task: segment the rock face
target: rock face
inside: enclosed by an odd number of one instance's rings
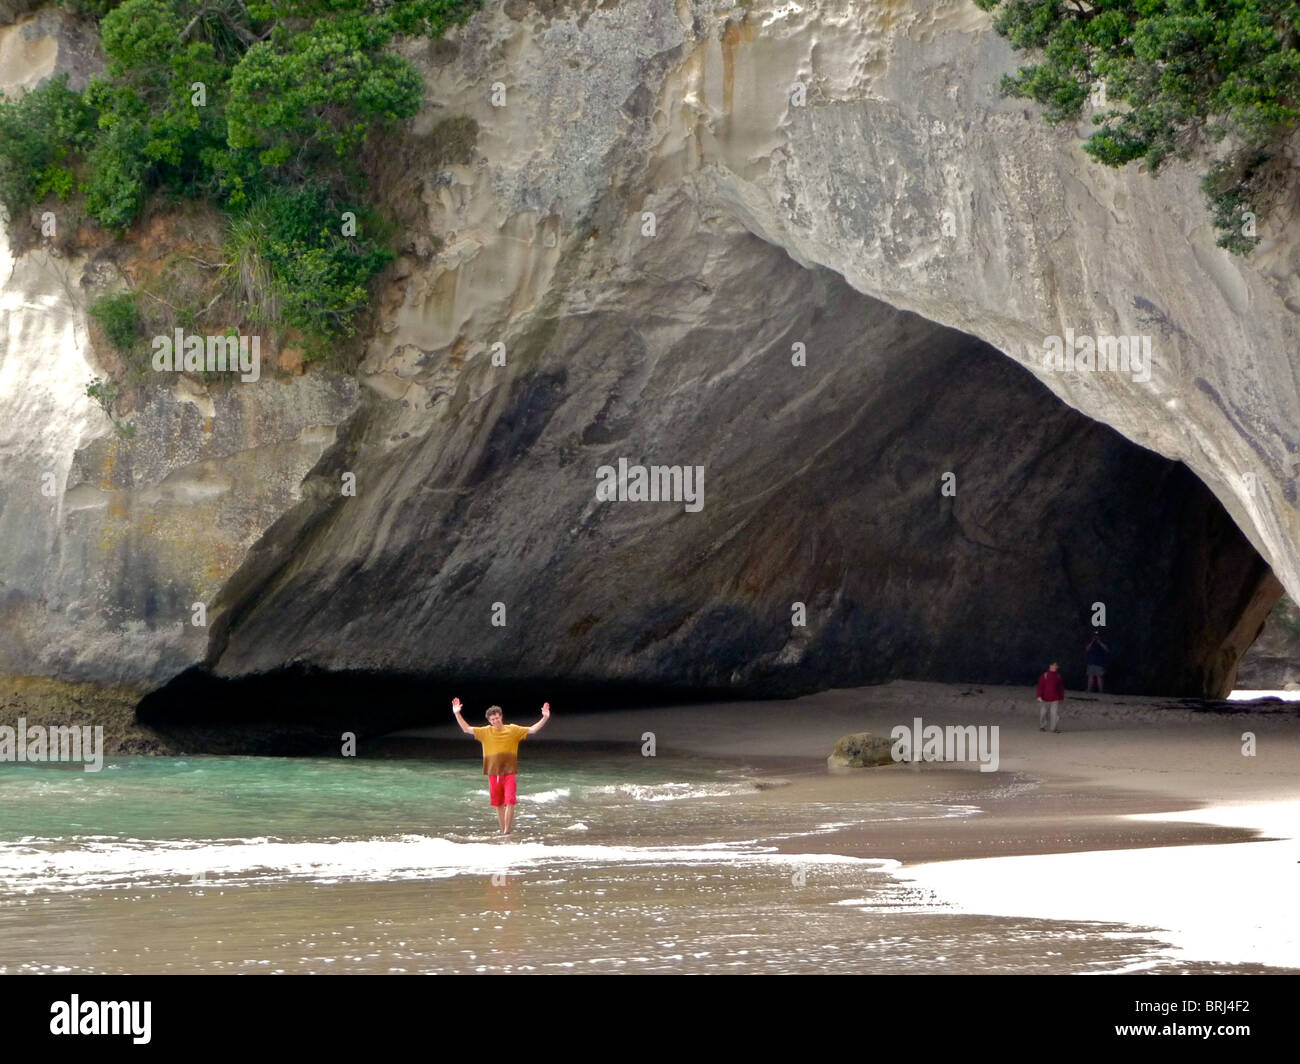
[[[828,769],[844,769],[879,766],[893,763],[892,753],[893,743],[890,739],[863,732],[847,735],[840,738],[827,759]]]
[[[802,268],[737,226],[696,233],[686,211],[661,216],[655,249],[643,251],[645,274],[603,284],[600,305],[580,314],[558,308],[539,345],[526,336],[509,347],[527,367],[499,386],[486,358],[466,365],[456,390],[425,403],[423,434],[400,439],[410,408],[380,407],[315,469],[306,502],[265,536],[221,595],[207,664],[221,676],[264,672],[290,662],[325,668],[513,678],[550,676],[766,693],[907,677],[1030,682],[1056,654],[1081,683],[1082,647],[1094,602],[1104,604],[1115,650],[1111,674],[1123,690],[1198,692],[1220,686],[1245,644],[1235,633],[1245,615],[1252,637],[1266,610],[1267,569],[1194,476],[1055,402],[1028,374],[980,343],[864,298],[828,272]],[[701,503],[599,501],[597,471],[620,464],[703,467]],[[411,368],[412,389],[432,396],[442,364]],[[325,498],[347,471],[357,471],[358,496]],[[807,345],[808,366],[791,365],[791,343]],[[682,273],[687,248],[706,269]]]
[[[233,387],[221,397],[157,390],[134,439],[120,442],[81,393],[95,366],[85,341],[80,264],[35,251],[3,267],[1,624],[18,635],[0,670],[159,685],[190,664],[227,679],[291,668],[507,681],[546,677],[766,694],[899,677],[1029,683],[1053,656],[1081,686],[1083,643],[1098,604],[1105,608],[1115,690],[1220,695],[1282,588],[1300,593],[1295,484],[1300,408],[1291,356],[1295,344],[1293,239],[1275,232],[1248,263],[1217,250],[1190,170],[1152,179],[1094,167],[1070,138],[995,91],[1017,60],[969,0],[802,4],[492,4],[444,42],[408,46],[427,74],[430,104],[411,135],[416,143],[450,116],[479,123],[473,163],[409,174],[407,254],[391,272],[357,388],[326,374]],[[1045,370],[1044,338],[1076,334],[1150,336],[1151,375]],[[598,469],[619,464],[703,469],[703,504],[598,500]],[[194,600],[208,603],[209,629],[186,628]],[[55,471],[58,496],[39,496],[40,471]]]
[[[1262,632],[1243,659],[1238,670],[1237,686],[1244,689],[1259,690],[1273,690],[1300,689],[1300,608],[1288,597],[1284,596],[1270,614]]]
[[[82,89],[92,76],[103,71],[104,63],[98,47],[98,33],[92,20],[68,17],[68,12],[52,7],[41,7],[42,0],[0,0],[0,92],[15,92],[48,78],[66,74],[71,88]]]

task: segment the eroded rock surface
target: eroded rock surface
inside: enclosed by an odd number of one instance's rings
[[[1261,690],[1300,690],[1300,608],[1288,597],[1283,597],[1269,616],[1258,639],[1254,642],[1240,664],[1236,685],[1244,689]]]
[[[521,678],[548,675],[766,693],[905,677],[1031,682],[1051,655],[1080,662],[1093,603],[1104,603],[1115,649],[1111,676],[1125,690],[1198,692],[1219,688],[1278,593],[1267,568],[1194,476],[1058,403],[1024,371],[979,342],[861,296],[828,271],[804,269],[733,222],[698,230],[692,210],[661,216],[656,239],[621,277],[608,276],[598,298],[574,292],[509,348],[522,365],[505,372],[473,358],[441,393],[446,364],[437,356],[409,362],[410,398],[371,404],[372,419],[314,471],[312,520],[272,529],[216,605],[222,615],[207,662],[222,676],[268,671],[288,661],[320,667]],[[703,503],[599,501],[598,469],[632,464],[703,467]],[[358,495],[319,503],[350,468],[358,471]],[[792,365],[794,343],[806,345],[808,365]]]
[[[995,91],[1017,59],[969,0],[728,4],[677,2],[491,5],[444,41],[407,46],[427,74],[430,102],[412,137],[462,115],[479,123],[472,161],[413,174],[418,220],[387,283],[357,392],[323,374],[236,387],[202,419],[184,396],[158,394],[133,442],[119,443],[83,395],[91,371],[76,264],[31,253],[4,268],[2,591],[5,626],[19,637],[0,669],[157,683],[197,660],[224,677],[295,665],[488,677],[562,676],[774,692],[891,677],[1030,681],[1050,656],[1080,662],[1094,602],[1106,604],[1116,689],[1217,695],[1281,590],[1256,551],[1300,594],[1295,484],[1300,412],[1291,354],[1295,344],[1293,238],[1273,231],[1250,262],[1216,249],[1191,169],[1151,178],[1092,165],[1073,138]],[[1115,373],[1046,373],[1040,360],[1045,335],[1150,334],[1155,358],[1150,382]],[[618,462],[704,466],[704,505],[597,502],[596,469]],[[191,597],[211,602],[209,638],[180,629]],[[43,501],[31,486],[53,469],[60,495]],[[339,493],[344,473],[356,474],[357,496]],[[940,495],[943,474],[955,475],[956,497]]]

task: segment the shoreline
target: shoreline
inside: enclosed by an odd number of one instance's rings
[[[1033,692],[1023,688],[896,681],[886,685],[827,691],[793,700],[612,710],[566,717],[560,709],[534,743],[559,742],[605,756],[615,750],[629,756],[653,732],[660,758],[708,758],[750,767],[761,776],[789,776],[789,785],[732,800],[751,802],[947,801],[980,806],[979,815],[887,825],[871,823],[777,843],[779,852],[886,858],[908,865],[960,859],[1266,841],[1264,829],[1191,820],[1129,819],[1135,815],[1181,813],[1244,802],[1300,802],[1300,713],[1294,705],[1273,704],[1227,711],[1193,709],[1181,700],[1144,696],[1067,695],[1059,734],[1039,732]],[[895,725],[911,726],[915,717],[937,724],[998,726],[1001,760],[997,772],[981,773],[977,766],[930,763],[830,771],[825,760],[839,736],[864,730],[887,737]],[[453,739],[455,725],[405,729],[386,738]],[[1242,732],[1255,733],[1256,755],[1242,756]],[[507,720],[532,720],[507,708]]]

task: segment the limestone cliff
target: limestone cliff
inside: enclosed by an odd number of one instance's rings
[[[1190,170],[1150,177],[1095,167],[1070,137],[995,90],[1016,59],[969,0],[724,4],[700,0],[527,4],[513,0],[486,10],[436,44],[407,47],[426,74],[428,106],[385,175],[405,224],[404,253],[378,292],[376,326],[355,380],[321,371],[222,389],[151,384],[129,441],[84,399],[84,380],[103,369],[84,326],[90,262],[39,249],[1,263],[0,452],[5,456],[0,514],[0,670],[157,686],[194,663],[220,678],[291,668],[418,676],[619,681],[762,693],[903,677],[1022,681],[1058,655],[1074,670],[1097,602],[1105,605],[1121,689],[1218,695],[1282,589],[1300,593],[1295,474],[1300,405],[1292,362],[1297,301],[1289,232],[1270,233],[1249,261],[1218,250]],[[703,467],[703,507],[597,500],[597,469],[620,462]],[[1044,337],[1149,335],[1151,376],[1045,370]],[[420,169],[418,147],[444,118],[465,116],[479,124],[472,162]],[[192,602],[208,605],[208,628],[189,625]],[[39,494],[47,470],[59,490]]]

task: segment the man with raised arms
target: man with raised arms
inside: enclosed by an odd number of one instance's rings
[[[452,702],[453,713],[462,731],[473,735],[483,746],[483,773],[488,776],[491,805],[497,808],[501,835],[511,833],[516,801],[516,776],[518,743],[538,731],[549,721],[550,711],[549,702],[541,707],[542,718],[530,727],[504,723],[501,707],[493,705],[486,712],[487,726],[471,727],[461,717],[462,702],[457,697]]]

